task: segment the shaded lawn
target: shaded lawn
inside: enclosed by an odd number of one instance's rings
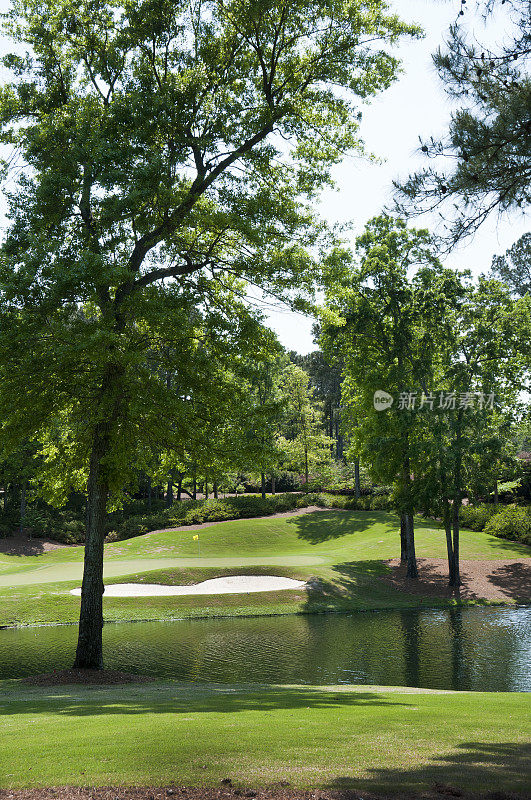
[[[32,688],[11,680],[0,683],[0,784],[3,788],[52,785],[163,785],[172,782],[190,785],[218,785],[225,776],[247,786],[259,787],[284,779],[298,787],[310,786],[421,791],[438,782],[475,790],[524,791],[529,787],[529,723],[531,696],[523,694],[444,693],[365,687],[299,687],[142,684],[119,687],[82,687]]]

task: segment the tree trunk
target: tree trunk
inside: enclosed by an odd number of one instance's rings
[[[497,505],[499,501],[498,481],[496,478],[494,488],[494,504]]]
[[[166,507],[170,507],[173,505],[174,497],[173,488],[174,490],[174,474],[172,470],[169,475],[167,485],[166,495],[165,502]]]
[[[26,495],[27,481],[24,481],[21,486],[20,505],[20,515],[19,530],[22,534],[24,527],[25,516],[26,510]]]
[[[445,529],[449,575],[449,584],[453,586],[454,576],[454,558],[452,538],[451,512],[449,502],[446,497],[443,502],[443,521]]]
[[[271,477],[271,486],[272,494],[275,495],[276,491],[276,479],[274,474],[272,474]]]
[[[179,477],[177,485],[177,501],[181,503],[182,495],[182,477]]]
[[[214,481],[213,486],[213,490],[214,498],[217,499],[218,499],[219,494],[218,485],[217,481]]]
[[[360,463],[359,458],[356,458],[354,463],[355,477],[355,497],[358,499],[360,496],[361,491],[360,480]]]
[[[261,494],[263,500],[264,498],[265,500],[266,496],[265,473],[263,471],[261,474]]]
[[[148,511],[151,511],[152,505],[152,485],[151,478],[152,477],[148,476],[148,484],[147,503]]]
[[[308,450],[306,446],[305,448],[305,483],[307,486],[309,479],[309,475],[308,456]]]
[[[102,605],[104,588],[103,577],[103,558],[108,487],[102,473],[102,460],[106,453],[106,439],[96,433],[91,455],[88,485],[88,523],[86,537],[78,639],[74,668],[82,668],[98,670],[103,668],[103,647],[102,643],[103,613]]]
[[[412,579],[418,579],[418,572],[416,558],[414,536],[414,521],[413,514],[409,513],[405,516],[407,521],[406,528],[407,554],[407,578]]]
[[[194,475],[193,482],[192,500],[197,500],[197,481],[195,476]]]
[[[407,562],[407,570],[406,574],[409,579],[418,579],[418,572],[416,558],[414,536],[414,526],[413,507],[411,506],[404,514],[405,520],[406,550]],[[403,465],[403,483],[407,504],[411,503],[410,496],[411,471],[409,458],[405,458]]]
[[[452,561],[453,568],[451,571],[449,584],[452,586],[457,587],[461,585],[460,576],[459,553],[459,534],[460,530],[459,519],[459,503],[454,499],[452,511],[453,546]]]
[[[401,563],[407,563],[407,521],[406,516],[403,512],[400,517],[400,532],[401,554],[400,558]]]
[[[208,477],[205,477],[204,486],[204,491],[205,499],[208,499],[209,497]]]
[[[452,560],[453,566],[453,570],[450,579],[450,585],[454,587],[459,587],[461,583],[460,578],[459,551],[459,535],[460,531],[459,514],[461,503],[461,477],[462,465],[461,442],[461,425],[463,412],[460,408],[457,418],[457,429],[455,453],[454,482],[454,492],[452,512],[452,522],[453,540],[452,544],[453,554]]]

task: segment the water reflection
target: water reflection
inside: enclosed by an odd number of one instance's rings
[[[339,614],[181,621],[161,623],[107,624],[103,632],[107,667],[193,681],[296,683],[320,685],[344,683],[403,685],[466,690],[531,691],[531,609],[465,608],[443,610],[408,610]],[[76,627],[69,626],[0,630],[0,677],[16,677],[70,666],[75,648]]]

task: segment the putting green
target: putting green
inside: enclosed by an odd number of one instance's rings
[[[327,558],[316,556],[293,556],[268,557],[264,556],[231,558],[226,557],[214,558],[157,558],[114,561],[106,562],[104,566],[104,578],[111,578],[159,569],[176,568],[231,567],[256,566],[313,566],[327,563]],[[9,588],[19,586],[77,580],[81,581],[83,573],[83,562],[67,562],[62,564],[44,565],[30,571],[4,575],[0,575],[0,587]]]

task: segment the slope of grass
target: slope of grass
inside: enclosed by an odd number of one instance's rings
[[[171,782],[190,785],[218,785],[227,775],[240,785],[258,787],[285,779],[297,787],[313,786],[410,792],[431,788],[437,783],[477,790],[526,792],[529,787],[528,768],[531,696],[522,694],[444,693],[364,687],[215,686],[211,685],[141,684],[110,688],[79,687],[31,688],[13,680],[0,683],[0,784],[1,788],[68,785],[163,785]]]
[[[200,560],[224,558],[228,559],[296,556],[306,554],[323,558],[330,562],[395,558],[399,550],[399,526],[396,516],[383,512],[353,512],[333,509],[286,517],[234,520],[211,525],[197,532],[193,529],[159,531],[105,546],[105,560],[108,565],[115,561],[162,559],[196,560],[198,556],[198,542],[192,537],[200,535]],[[490,536],[484,533],[463,530],[461,540],[461,557],[489,559],[530,556],[531,547]],[[69,563],[76,564],[83,561],[83,546],[73,546],[34,556],[19,556],[0,554],[0,575],[44,569]],[[446,557],[446,548],[443,530],[432,521],[416,519],[416,543],[419,554],[430,557]]]
[[[276,574],[305,580],[317,576],[327,591],[304,590],[238,595],[141,598],[105,598],[104,603],[105,620],[172,619],[193,616],[268,614],[368,608],[410,607],[422,604],[422,598],[397,591],[377,579],[388,569],[381,561],[396,556],[399,549],[398,523],[394,516],[381,512],[356,512],[326,510],[310,514],[286,517],[230,521],[213,525],[200,531],[200,558],[194,531],[161,531],[106,546],[105,573],[106,582],[195,583],[217,576],[236,574]],[[80,599],[70,595],[69,590],[81,584],[83,547],[71,547],[36,556],[4,556],[0,573],[0,625],[31,624],[46,622],[77,622]],[[478,532],[462,531],[461,558],[495,559],[531,556],[531,548]],[[417,522],[416,544],[418,556],[445,557],[445,544],[443,532],[424,520]],[[444,605],[446,601],[430,601],[430,605]]]

